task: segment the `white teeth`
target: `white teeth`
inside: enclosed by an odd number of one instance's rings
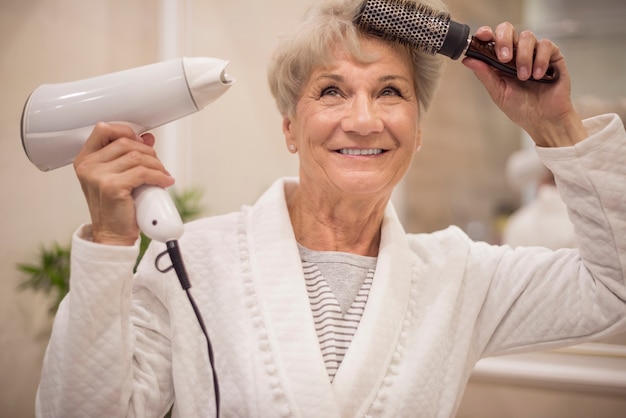
[[[341,149],[338,151],[342,154],[347,155],[376,155],[381,153],[384,151],[381,149]]]

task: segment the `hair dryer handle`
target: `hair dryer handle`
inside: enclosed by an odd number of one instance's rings
[[[154,240],[165,243],[169,241],[176,240],[182,236],[184,229],[183,222],[169,193],[163,188],[156,186],[143,185],[136,188],[133,192],[133,196],[135,203],[137,222],[140,229],[145,235]]]

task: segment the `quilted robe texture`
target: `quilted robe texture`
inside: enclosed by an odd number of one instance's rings
[[[543,161],[553,170],[578,235],[580,250],[565,249],[554,252],[539,248],[508,248],[473,242],[455,226],[432,234],[405,234],[390,204],[383,220],[381,245],[373,285],[360,326],[332,385],[327,376],[315,332],[299,256],[285,201],[297,180],[281,178],[251,207],[245,207],[239,212],[188,223],[180,243],[192,285],[191,292],[199,306],[212,339],[221,389],[222,417],[453,417],[475,362],[484,356],[543,349],[586,341],[626,329],[626,163],[626,137],[622,123],[614,114],[585,121],[590,137],[576,146],[556,149],[537,149]],[[58,311],[44,364],[36,405],[38,417],[160,417],[173,405],[174,417],[214,417],[212,379],[204,340],[191,307],[174,274],[157,272],[153,263],[163,244],[152,245],[134,278],[132,271],[139,247],[115,247],[90,243],[88,225],[79,229],[73,239],[71,290]]]

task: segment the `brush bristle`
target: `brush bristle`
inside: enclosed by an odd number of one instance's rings
[[[435,10],[426,5],[405,0],[366,0],[354,21],[357,26],[366,33],[372,34],[387,40],[396,42],[433,55],[439,52],[445,40],[448,31],[450,20],[450,14],[442,11]]]

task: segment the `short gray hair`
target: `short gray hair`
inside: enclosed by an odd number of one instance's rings
[[[366,57],[362,54],[360,46],[360,37],[367,36],[354,25],[353,21],[364,0],[323,0],[317,2],[309,9],[300,25],[291,33],[281,37],[268,69],[268,80],[271,92],[275,99],[279,112],[283,115],[293,115],[303,87],[314,70],[330,62],[333,51],[330,47],[333,43],[340,42],[358,59],[365,61]],[[414,82],[420,106],[423,110],[427,110],[431,103],[442,73],[443,59],[440,55],[431,55],[403,45],[411,59]],[[439,0],[421,0],[420,3],[439,11],[447,12],[447,7]]]

